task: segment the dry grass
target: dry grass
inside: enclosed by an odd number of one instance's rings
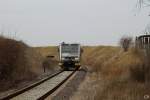
[[[91,69],[93,71],[97,71],[99,72],[104,64],[106,64],[103,62],[109,61],[107,60],[111,58],[116,56],[114,56],[118,51],[119,53],[119,48],[108,46],[99,46],[97,47],[84,47],[83,60],[83,64],[88,66],[90,70]]]
[[[38,75],[42,72],[42,58],[39,53],[34,50],[30,47],[28,46],[24,43],[20,41],[17,41],[13,39],[7,38],[1,36],[0,39],[0,85],[4,87],[0,87],[0,91],[3,91],[9,89],[15,85],[20,83],[21,82],[26,80],[30,80],[37,76]]]
[[[110,60],[108,61],[106,65],[104,65],[101,71],[101,74],[106,82],[107,83],[104,90],[103,91],[101,95],[97,94],[96,98],[99,100],[101,97],[101,100],[110,100],[108,99],[115,100],[142,100],[144,97],[144,95],[149,94],[150,96],[150,90],[146,82],[145,81],[145,76],[146,70],[142,63],[144,63],[143,54],[140,54],[140,52],[135,52],[134,49],[131,49],[127,52],[122,52],[119,54],[118,55],[116,59]]]
[[[145,82],[145,77],[149,77],[149,71],[147,71],[147,67],[143,66],[145,58],[144,57],[142,52],[134,49],[129,49],[129,51],[128,52],[124,52],[118,47],[111,47],[102,46],[98,47],[85,47],[84,50],[85,51],[83,56],[84,56],[83,62],[87,65],[89,70],[93,73],[89,73],[88,78],[83,84],[85,84],[83,86],[79,88],[79,91],[76,96],[72,97],[79,100],[84,100],[87,96],[86,100],[92,100],[90,99],[97,100],[144,100],[144,95],[150,95],[150,90],[149,81],[147,78]],[[92,95],[90,94],[93,93]]]

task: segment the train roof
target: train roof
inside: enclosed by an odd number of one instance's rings
[[[150,37],[150,35],[142,35],[137,38],[140,39],[144,37]]]
[[[61,45],[65,44],[68,45],[81,45],[78,43],[68,43],[62,42]]]

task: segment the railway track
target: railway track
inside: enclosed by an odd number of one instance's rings
[[[58,72],[40,81],[29,86],[17,91],[14,93],[8,95],[4,97],[0,98],[0,100],[43,100],[51,94],[58,88],[66,81],[76,72],[74,71],[62,71]]]

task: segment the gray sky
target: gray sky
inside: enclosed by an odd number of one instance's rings
[[[148,16],[149,8],[145,8],[138,12],[136,8],[136,4],[137,0],[0,0],[0,29],[5,35],[19,39],[24,41],[28,44],[32,46],[37,46],[56,45],[63,41],[70,42],[80,42],[85,45],[117,45],[119,39],[122,35],[126,34],[135,36],[145,29],[146,25],[149,23],[150,19]]]

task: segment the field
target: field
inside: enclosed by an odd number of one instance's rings
[[[73,100],[144,100],[144,96],[147,99],[150,94],[150,85],[149,87],[150,73],[149,60],[145,57],[142,51],[134,48],[130,48],[129,51],[125,52],[119,47],[107,46],[84,46],[83,49],[84,51],[82,57],[82,67],[88,69],[87,75],[85,79],[71,98]],[[58,60],[58,49],[56,46],[44,47],[28,47],[25,43],[8,38],[0,37],[0,50],[1,48],[0,55],[0,84],[1,86],[0,91],[6,90],[23,81],[27,80],[31,80],[43,73],[43,63],[46,63],[47,69],[52,71],[57,68]],[[54,58],[50,57],[54,55]]]
[[[83,62],[83,64],[87,67],[89,71],[87,76],[85,80],[81,85],[77,92],[72,98],[72,100],[144,100],[144,96],[146,99],[150,93],[149,79],[145,77],[149,77],[149,69],[146,69],[146,67],[144,67],[144,59],[143,55],[140,51],[136,50],[133,48],[128,51],[129,52],[123,52],[122,48],[117,47],[105,46],[99,46],[97,47],[84,47]]]

